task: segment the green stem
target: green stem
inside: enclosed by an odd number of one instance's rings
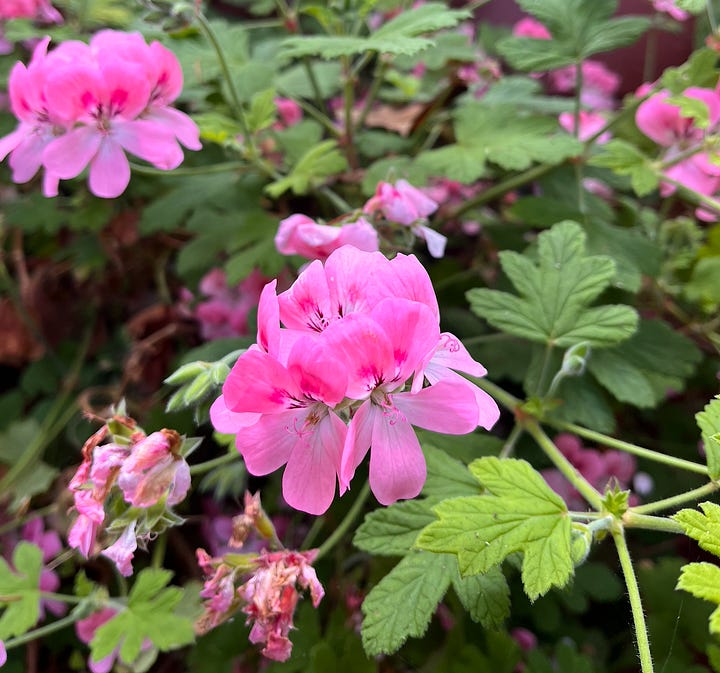
[[[546,380],[548,367],[552,357],[553,347],[549,342],[545,349],[541,370],[535,390],[535,396],[542,398]]]
[[[75,609],[69,615],[51,623],[28,632],[4,642],[6,649],[11,649],[61,630],[88,616],[85,610]]]
[[[51,592],[46,592],[42,591],[40,594],[41,599],[48,600],[58,601],[67,603],[72,604],[80,604],[87,601],[87,596],[80,597],[74,595],[62,594]]]
[[[592,511],[582,512],[568,511],[568,516],[573,520],[581,521],[592,520],[597,520],[606,518],[607,514],[600,512]]]
[[[665,517],[650,516],[645,514],[639,514],[631,509],[623,515],[622,519],[624,526],[659,531],[667,532],[675,534],[681,534],[684,532],[680,524],[672,519]]]
[[[681,505],[691,502],[696,501],[717,491],[719,487],[715,481],[684,493],[635,507],[631,508],[631,511],[638,514],[645,514],[666,509],[673,509]]]
[[[615,543],[626,584],[633,618],[638,652],[640,660],[642,673],[653,673],[653,665],[646,623],[636,576],[624,535],[624,531],[621,526],[617,526],[611,531]]]
[[[296,101],[303,111],[320,123],[332,135],[336,137],[342,136],[342,132],[333,122],[329,117],[310,104],[302,100],[298,100]]]
[[[710,26],[713,33],[718,33],[718,27],[713,4],[713,0],[706,0],[706,9]]]
[[[580,131],[581,98],[583,83],[582,60],[579,60],[575,65],[576,82],[575,83],[574,108],[574,136],[579,139]]]
[[[354,210],[351,205],[330,188],[324,186],[318,188],[317,192],[322,195],[325,196],[340,213],[349,213]]]
[[[164,563],[167,546],[167,533],[160,535],[155,541],[152,551],[151,560],[151,568],[161,569]]]
[[[595,510],[602,510],[602,496],[580,473],[568,460],[544,432],[537,421],[533,419],[523,421],[523,428],[531,435],[561,473]]]
[[[322,528],[325,522],[325,516],[319,516],[315,518],[315,519],[311,527],[302,543],[300,547],[301,550],[306,550],[311,548],[312,544]]]
[[[195,476],[203,474],[217,467],[234,462],[238,459],[238,454],[234,452],[207,461],[190,466],[190,472],[191,476]]]
[[[670,184],[676,187],[681,196],[689,199],[697,204],[707,206],[713,210],[720,213],[720,201],[689,188],[685,185],[662,174],[661,178],[663,182]]]
[[[240,172],[248,170],[249,166],[245,163],[232,161],[204,166],[188,167],[183,167],[170,170],[163,170],[130,162],[130,166],[133,172],[154,176],[169,176],[173,177],[192,176],[215,174],[229,172]]]
[[[516,444],[523,432],[523,428],[520,424],[516,424],[511,431],[501,450],[497,457],[501,459],[508,458],[513,452]]]
[[[506,193],[533,181],[548,173],[557,166],[553,164],[541,164],[509,178],[489,188],[472,198],[466,201],[454,210],[449,213],[442,219],[435,218],[435,222],[442,222],[456,219],[467,211],[491,201],[502,196]]]
[[[357,162],[354,145],[352,113],[354,104],[354,76],[352,73],[349,57],[342,57],[344,81],[343,93],[344,107],[344,136],[342,140],[346,157],[351,168],[357,168]]]
[[[706,476],[708,475],[707,467],[698,463],[675,457],[629,443],[583,427],[575,424],[543,418],[543,422],[560,430],[564,430],[602,444],[637,456]]]
[[[350,527],[361,511],[370,493],[370,485],[367,481],[362,488],[356,500],[348,511],[344,518],[333,532],[318,549],[316,560],[318,560],[328,553],[345,535]]]
[[[381,58],[375,70],[372,83],[367,95],[361,112],[355,127],[356,129],[360,129],[364,126],[366,118],[370,111],[384,80],[385,74],[389,66],[389,62]]]

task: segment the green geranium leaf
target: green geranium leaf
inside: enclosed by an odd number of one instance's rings
[[[172,572],[156,569],[146,569],[140,572],[129,595],[127,609],[121,612],[97,629],[94,637],[90,644],[92,660],[97,661],[109,655],[115,648],[120,647],[120,658],[127,664],[131,664],[141,652],[143,642],[147,639],[161,651],[166,651],[191,643],[194,639],[192,620],[177,615],[175,609],[183,598],[183,590],[178,587],[167,587]]]
[[[595,346],[607,347],[630,337],[636,331],[638,316],[634,309],[625,305],[588,306],[610,283],[616,272],[612,259],[602,256],[587,255],[585,251],[585,234],[577,223],[568,221],[557,224],[539,236],[538,265],[526,256],[513,251],[500,252],[501,266],[522,296],[484,288],[469,290],[467,297],[474,312],[502,331],[553,346],[569,347],[584,340]]]
[[[303,155],[293,167],[289,175],[274,182],[266,187],[265,191],[272,197],[276,198],[291,189],[295,194],[305,194],[314,186],[318,185],[327,177],[347,169],[347,161],[338,149],[336,140],[326,140],[309,149]]]
[[[487,573],[462,577],[459,572],[455,573],[452,579],[452,585],[462,604],[469,614],[472,620],[480,623],[484,628],[492,630],[500,629],[510,613],[510,592],[504,575],[499,567],[493,567]]]
[[[638,196],[644,196],[656,189],[659,183],[659,178],[650,161],[643,153],[630,143],[617,139],[613,139],[604,145],[596,156],[592,157],[589,162],[590,165],[608,168],[617,174],[630,176],[632,188]]]
[[[515,552],[523,552],[522,577],[525,590],[532,601],[547,592],[552,586],[563,587],[573,574],[573,564],[570,547],[571,537],[571,524],[564,501],[550,489],[539,474],[526,461],[485,457],[473,462],[469,469],[487,491],[486,495],[456,498],[444,501],[434,508],[440,520],[429,525],[418,537],[416,546],[422,550],[457,554],[460,570],[463,575],[484,574]]]
[[[293,57],[315,55],[328,59],[370,52],[411,55],[432,46],[434,42],[430,39],[418,36],[441,29],[453,27],[462,20],[472,16],[467,10],[452,10],[442,3],[429,3],[406,12],[402,12],[366,37],[338,36],[310,36],[294,37],[284,41],[285,55]]]
[[[437,499],[479,494],[480,490],[476,480],[470,475],[465,464],[450,456],[446,452],[428,445],[423,445],[427,466],[427,478],[422,490],[423,495]]]
[[[672,517],[681,524],[686,535],[697,541],[700,547],[720,558],[720,505],[710,502],[704,502],[699,505],[702,512],[692,509],[681,510]]]
[[[14,636],[19,636],[35,626],[39,617],[40,591],[39,585],[42,568],[42,552],[37,546],[25,541],[20,541],[13,552],[12,565],[17,570],[12,570],[7,561],[0,556],[0,604],[4,609],[0,622],[0,640],[5,640]]]
[[[720,443],[718,435],[720,432],[720,396],[717,396],[705,406],[703,411],[696,414],[696,421],[702,433],[702,439],[707,459],[709,475],[712,480],[717,480],[720,476]]]
[[[440,175],[465,183],[470,183],[487,174],[487,161],[508,170],[525,170],[535,161],[547,164],[555,164],[582,152],[582,144],[575,138],[560,131],[556,120],[538,115],[518,115],[516,106],[510,104],[488,105],[482,102],[472,101],[458,108],[455,114],[455,131],[456,143],[422,153],[418,158],[418,163],[431,174]]]
[[[362,524],[358,527],[353,540],[354,545],[362,550],[376,555],[403,556],[411,550],[416,539],[421,530],[436,519],[428,503],[420,499],[396,503],[386,508],[378,509],[368,514]]]
[[[497,46],[500,53],[516,70],[539,71],[558,68],[580,62],[595,54],[612,50],[633,43],[651,25],[647,18],[626,16],[618,18],[611,18],[617,7],[617,0],[517,0],[523,10],[533,15],[549,29],[552,39],[546,40],[518,37],[509,37],[499,42]]]
[[[693,563],[683,566],[676,588],[684,590],[698,598],[720,604],[720,568],[710,563]],[[710,616],[709,623],[710,633],[720,634],[720,606]]]
[[[410,637],[420,637],[425,633],[431,618],[450,583],[456,564],[455,558],[447,554],[441,555],[422,552],[411,552],[369,592],[362,605],[363,616],[362,639],[366,653],[370,656],[395,652]]]
[[[588,369],[597,380],[601,384],[619,400],[640,407],[654,407],[665,398],[668,389],[679,391],[683,389],[685,380],[692,374],[701,359],[701,352],[690,339],[675,331],[667,324],[658,320],[641,321],[637,334],[615,347],[596,351],[588,360]],[[720,412],[717,431],[720,431]]]

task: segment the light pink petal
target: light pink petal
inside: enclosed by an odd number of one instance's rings
[[[679,107],[665,102],[669,95],[665,90],[642,102],[637,109],[635,121],[640,131],[661,146],[668,147],[674,144],[682,134],[681,123],[681,117]]]
[[[28,181],[33,178],[42,165],[43,152],[48,143],[49,138],[44,134],[40,132],[33,132],[21,140],[14,149],[9,160],[9,164],[13,171],[13,181],[17,183],[23,183]]]
[[[320,332],[338,316],[331,303],[326,274],[320,261],[316,260],[308,265],[293,284],[291,288],[278,296],[280,311],[280,318],[285,326],[292,329],[309,330]]]
[[[175,505],[184,500],[191,485],[191,478],[189,466],[184,459],[176,461],[175,471],[175,475],[170,487],[166,503],[170,506]]]
[[[90,165],[88,185],[91,192],[95,195],[102,198],[114,198],[123,193],[130,181],[130,169],[128,161],[120,144],[118,144],[112,136],[104,136],[101,141],[96,154]]]
[[[361,217],[355,222],[344,225],[340,228],[340,235],[337,241],[338,246],[351,245],[363,251],[370,252],[374,252],[379,250],[379,238],[376,230],[367,220]]]
[[[78,549],[82,555],[87,559],[93,550],[98,525],[92,519],[83,514],[80,514],[72,526],[68,534],[68,543],[71,548]]]
[[[257,315],[257,342],[260,347],[273,356],[277,356],[280,336],[280,328],[279,305],[278,298],[276,292],[277,280],[273,280],[264,286],[259,299]]]
[[[327,341],[312,337],[305,336],[296,342],[288,358],[288,370],[305,397],[313,400],[320,401],[331,407],[342,401],[345,396],[347,388],[347,374],[343,364],[327,346]]]
[[[224,399],[228,409],[235,412],[274,413],[289,408],[294,401],[301,398],[302,393],[284,366],[267,354],[259,350],[251,349],[242,354],[227,377],[222,390]]]
[[[416,371],[421,371],[434,353],[440,338],[439,326],[431,309],[425,304],[405,299],[384,299],[373,308],[371,316],[382,328],[392,346],[395,370],[391,379],[401,385]]]
[[[421,491],[426,479],[426,465],[423,453],[414,431],[410,424],[399,413],[375,413],[374,419],[370,460],[369,480],[372,492],[381,504],[389,505],[400,499],[415,498]]]
[[[282,413],[264,415],[256,424],[243,430],[236,436],[236,446],[244,458],[248,471],[254,475],[264,475],[274,472],[287,462],[295,446],[299,440],[303,425],[309,412],[307,408],[289,410]]]
[[[44,91],[48,109],[52,110],[60,118],[70,120],[83,120],[90,124],[94,123],[93,115],[102,103],[105,87],[102,77],[97,68],[92,65],[84,63],[69,63],[55,66],[53,70],[52,77],[48,77]]]
[[[384,255],[379,252],[364,252],[351,245],[346,245],[332,252],[325,263],[325,273],[330,294],[330,301],[336,315],[346,316],[352,313],[361,312],[367,313],[383,298],[395,296],[389,286],[393,273],[390,263]]]
[[[118,59],[116,55],[101,54],[107,58],[100,58],[100,70],[103,86],[103,104],[107,115],[112,118],[119,117],[128,120],[134,119],[145,109],[149,102],[150,92],[150,86],[144,68],[139,64],[128,60]]]
[[[427,271],[414,255],[399,254],[389,262],[392,272],[389,278],[382,278],[388,284],[389,296],[400,297],[423,303],[429,307],[439,323],[439,309],[437,299]]]
[[[437,383],[416,393],[398,393],[391,396],[395,406],[407,419],[413,425],[437,432],[448,434],[465,434],[471,432],[477,427],[478,411],[476,399],[470,383],[464,380],[443,379]]]
[[[341,460],[340,479],[340,491],[341,495],[348,488],[356,470],[370,448],[375,415],[382,412],[368,399],[357,409],[349,424]]]
[[[225,434],[235,434],[241,431],[241,429],[254,424],[260,419],[261,414],[257,413],[239,412],[234,412],[228,409],[225,403],[224,397],[222,395],[215,400],[210,409],[210,417],[213,427],[219,432]]]
[[[186,114],[174,108],[164,107],[153,107],[142,117],[147,120],[152,121],[165,127],[179,140],[182,145],[191,150],[200,150],[202,147],[199,136],[199,129],[195,122]]]
[[[4,160],[7,155],[16,148],[25,137],[30,130],[24,124],[20,124],[14,131],[0,139],[0,161]]]
[[[323,514],[330,506],[334,497],[343,446],[347,432],[347,428],[340,418],[330,411],[302,441],[296,444],[289,458],[283,477],[283,497],[289,505],[296,509],[316,515]]]
[[[445,253],[445,249],[447,241],[447,237],[434,230],[426,226],[422,225],[416,228],[420,232],[420,236],[426,240],[428,251],[432,257],[438,259],[443,257]]]
[[[479,363],[475,361],[458,338],[451,333],[447,332],[443,332],[440,336],[440,342],[432,358],[431,363],[458,371],[463,372],[476,377],[482,377],[487,374],[487,370]]]
[[[7,661],[7,653],[6,648],[3,641],[0,640],[0,667],[4,666],[4,665]]]
[[[45,148],[42,155],[42,161],[47,170],[61,179],[70,179],[79,175],[97,154],[102,138],[97,129],[89,126],[83,126],[72,130],[49,143]]]
[[[144,120],[136,120],[126,121],[118,120],[113,122],[112,135],[116,143],[129,152],[145,160],[163,170],[172,170],[182,163],[183,153],[171,131],[165,127],[155,122]]]
[[[333,353],[345,364],[348,381],[346,395],[353,399],[364,399],[379,385],[385,382],[394,381],[397,374],[392,341],[380,324],[369,316],[361,313],[355,313],[330,325],[323,335],[328,348]]]
[[[167,105],[175,100],[181,92],[183,84],[183,74],[178,60],[174,53],[156,41],[150,44],[149,49],[157,70],[156,76],[157,80],[154,87],[154,104],[159,105]]]
[[[132,565],[132,560],[137,547],[137,540],[135,534],[136,523],[134,520],[123,532],[119,538],[109,547],[101,552],[101,554],[111,559],[115,564],[120,574],[126,577],[132,575],[133,570]]]

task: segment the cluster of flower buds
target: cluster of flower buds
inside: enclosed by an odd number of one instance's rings
[[[277,550],[268,552],[264,547],[260,553],[227,553],[220,557],[213,558],[203,549],[197,549],[198,562],[207,579],[200,596],[205,599],[204,612],[196,623],[196,631],[202,635],[231,617],[240,610],[247,615],[247,623],[252,625],[249,639],[253,644],[264,643],[263,656],[278,661],[285,661],[290,657],[292,644],[288,637],[293,625],[294,612],[300,595],[297,589],[309,589],[313,605],[316,608],[325,593],[311,565],[317,555],[317,550],[300,552],[283,549],[271,521],[262,508],[258,494],[245,493],[245,511],[233,519],[232,531],[227,544],[230,549],[241,549],[248,538],[254,535]]]
[[[297,254],[310,259],[325,260],[334,251],[346,245],[350,245],[367,252],[373,252],[379,249],[378,229],[400,229],[426,241],[429,252],[435,258],[443,257],[447,240],[445,236],[427,226],[427,217],[437,210],[439,204],[423,192],[402,179],[394,183],[378,182],[376,192],[363,206],[361,215],[356,211],[343,216],[330,225],[320,224],[305,215],[294,214],[280,222],[280,226],[275,238],[276,247],[280,253],[287,255]]]
[[[636,114],[636,123],[641,132],[665,149],[662,160],[666,167],[663,172],[668,178],[704,195],[714,195],[720,188],[720,166],[717,162],[717,151],[703,145],[707,137],[717,132],[720,121],[720,94],[715,90],[698,87],[690,87],[682,92],[681,97],[696,101],[708,112],[705,121],[684,114],[680,100],[673,102],[670,92],[663,90],[651,96],[639,105]],[[699,219],[715,221],[718,215],[700,207],[695,213]],[[669,182],[664,182],[660,189],[662,195],[667,196],[675,192],[676,186]],[[644,84],[639,93],[643,93],[648,86]]]
[[[29,66],[17,62],[8,78],[11,109],[20,122],[16,130],[0,140],[0,161],[9,154],[14,182],[21,183],[29,181],[40,168],[44,168],[43,190],[46,196],[57,196],[59,180],[75,178],[89,165],[89,189],[95,195],[107,198],[118,197],[126,188],[130,179],[130,167],[125,151],[133,154],[164,170],[176,168],[183,160],[181,145],[193,150],[201,149],[198,128],[190,118],[170,105],[178,96],[182,88],[182,71],[175,56],[157,41],[148,45],[140,34],[106,30],[95,34],[88,44],[69,40],[48,53],[49,37],[38,43]]]
[[[318,259],[307,266],[290,289],[277,296],[274,281],[265,286],[259,303],[257,343],[238,358],[210,412],[216,430],[236,436],[236,444],[252,474],[266,475],[286,464],[283,478],[283,496],[291,507],[314,514],[324,513],[333,501],[338,480],[341,495],[348,488],[359,464],[370,450],[370,487],[383,505],[419,495],[426,477],[426,463],[412,425],[443,433],[466,434],[480,426],[490,429],[500,414],[493,399],[456,371],[482,377],[486,372],[452,333],[440,333],[438,304],[428,274],[415,257],[401,254],[390,260],[378,252],[365,252],[346,245],[331,254],[324,265]]]
[[[83,460],[69,484],[74,497],[74,507],[78,515],[68,534],[69,545],[88,557],[98,550],[115,563],[120,573],[126,576],[132,574],[132,560],[137,547],[169,526],[183,522],[170,508],[183,500],[190,486],[189,466],[184,459],[197,444],[197,440],[185,440],[175,431],[166,429],[147,435],[128,417],[117,414],[87,441],[82,450]],[[106,512],[114,513],[106,527]],[[99,539],[105,541],[111,544],[99,544]]]

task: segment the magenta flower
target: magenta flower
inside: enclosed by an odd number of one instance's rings
[[[320,225],[305,215],[295,214],[281,221],[275,240],[276,247],[281,254],[290,255],[296,254],[311,259],[325,260],[333,251],[345,245],[351,245],[361,250],[371,252],[379,250],[379,242],[377,233],[370,223],[361,217],[357,221],[336,226]]]
[[[657,11],[666,13],[676,20],[681,21],[687,20],[690,16],[688,12],[678,7],[677,6],[675,0],[652,0],[653,7]]]
[[[564,112],[559,115],[559,122],[561,127],[571,134],[577,134],[578,139],[582,141],[587,141],[607,125],[607,120],[601,114],[589,111],[581,110],[578,117],[578,129],[575,129],[576,123],[575,114],[568,112]],[[610,132],[606,131],[597,137],[595,141],[598,144],[603,144],[608,142],[612,136]]]
[[[250,579],[238,589],[239,596],[248,603],[242,610],[248,615],[247,623],[253,625],[249,637],[251,643],[265,643],[262,654],[268,658],[277,661],[285,661],[291,656],[292,644],[288,637],[290,631],[293,627],[293,616],[299,597],[298,589],[309,589],[313,606],[317,608],[324,595],[324,591],[311,564],[316,556],[317,550],[303,552],[283,551],[262,554],[256,561],[258,568]]]
[[[4,643],[1,639],[0,642],[0,667],[4,666],[7,661],[7,651]],[[100,673],[98,672],[92,672],[95,673]]]
[[[581,104],[593,111],[608,110],[615,108],[615,98],[620,85],[620,76],[610,70],[601,62],[590,59],[583,62],[581,66],[582,76],[582,90],[580,96]],[[570,93],[574,91],[577,85],[577,69],[572,65],[552,71],[550,75],[550,80],[555,90],[561,93]]]
[[[280,120],[278,128],[284,128],[293,126],[299,123],[302,119],[303,115],[301,107],[293,100],[288,98],[278,97],[274,100]]]
[[[512,34],[517,37],[524,37],[538,39],[551,39],[551,35],[547,28],[540,22],[530,17],[525,17],[513,25]]]

